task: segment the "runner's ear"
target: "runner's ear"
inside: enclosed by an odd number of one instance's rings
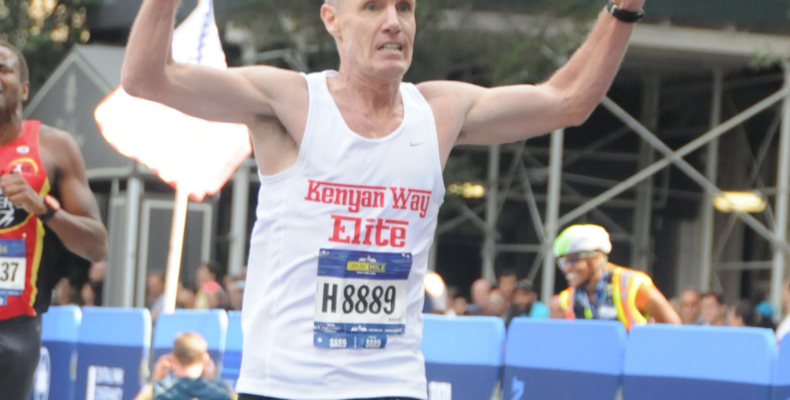
[[[341,39],[341,34],[338,12],[337,8],[332,6],[328,4],[324,4],[321,9],[321,17],[328,32],[336,39]]]

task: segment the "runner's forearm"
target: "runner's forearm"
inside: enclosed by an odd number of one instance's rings
[[[122,84],[125,91],[130,94],[144,97],[147,89],[158,86],[166,77],[166,68],[171,58],[171,44],[174,27],[174,21],[176,10],[179,0],[145,0],[133,25],[127,47],[122,73]]]
[[[566,102],[570,112],[581,115],[579,120],[585,120],[600,102],[608,90],[618,70],[626,50],[630,36],[636,24],[619,21],[604,10],[599,16],[598,20],[589,37],[570,59],[568,63],[546,83],[559,89],[565,94]]]
[[[58,237],[63,243],[67,249],[76,254],[93,262],[101,261],[105,258],[108,250],[107,235],[106,231],[101,222],[93,218],[73,215],[63,210],[59,210],[46,224]]]

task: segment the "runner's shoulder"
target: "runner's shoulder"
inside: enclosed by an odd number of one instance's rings
[[[58,168],[62,168],[74,165],[82,156],[77,142],[74,136],[65,131],[48,125],[42,124],[39,133],[39,142],[41,147],[54,157],[53,162],[56,163]],[[79,161],[80,165],[83,162]]]
[[[68,145],[69,146],[78,144],[72,135],[65,131],[42,123],[39,132],[40,142],[42,146],[45,146],[49,149],[63,149],[60,146]]]
[[[271,85],[274,89],[287,90],[294,90],[292,85],[304,82],[304,79],[299,72],[270,66],[256,65],[230,68],[230,70],[238,74],[255,86],[262,86]]]
[[[483,87],[464,82],[445,80],[434,80],[432,81],[427,81],[416,84],[416,86],[424,97],[428,100],[439,98],[444,98],[457,100],[461,100],[469,97],[484,89]]]

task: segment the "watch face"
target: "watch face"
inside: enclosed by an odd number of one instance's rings
[[[61,209],[61,204],[54,196],[48,195],[44,198],[46,205],[53,210],[57,211]]]

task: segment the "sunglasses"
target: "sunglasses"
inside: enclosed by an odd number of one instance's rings
[[[594,257],[600,254],[599,252],[595,251],[591,251],[587,252],[583,252],[568,254],[557,258],[557,263],[559,268],[564,271],[582,259]]]

